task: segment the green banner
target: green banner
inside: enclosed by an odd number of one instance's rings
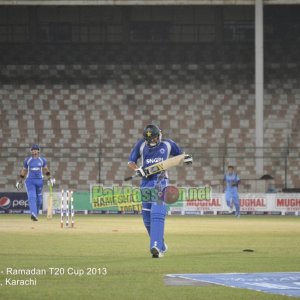
[[[130,186],[121,186],[105,187],[101,185],[95,185],[91,187],[90,202],[93,210],[106,210],[129,211],[141,211],[142,207],[141,193],[139,188],[137,188]]]
[[[159,201],[161,195],[157,189],[153,188],[145,188],[143,189],[129,185],[127,186],[119,186],[105,187],[102,185],[91,185],[90,201],[91,209],[96,210],[138,211],[141,211],[142,207],[142,200],[146,202],[149,201]],[[174,203],[166,205],[169,207],[183,207],[183,202],[192,200],[207,201],[211,200],[212,189],[209,185],[204,187],[183,187],[177,188],[179,195],[178,200]]]
[[[85,210],[93,210],[93,208],[90,202],[90,192],[74,192],[73,197],[73,202],[75,211],[76,210],[80,210],[84,211]]]

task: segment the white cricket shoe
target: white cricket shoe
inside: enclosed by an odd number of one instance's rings
[[[156,247],[152,247],[150,251],[152,255],[152,258],[162,258],[164,256],[162,252]]]
[[[34,221],[38,221],[38,217],[33,213],[31,215],[31,220]]]

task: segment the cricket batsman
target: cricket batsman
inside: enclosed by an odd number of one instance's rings
[[[33,144],[30,150],[31,156],[25,158],[23,165],[23,167],[20,172],[19,179],[16,183],[16,189],[21,190],[24,184],[23,181],[25,181],[25,185],[28,197],[29,206],[31,214],[31,221],[38,221],[39,210],[42,204],[43,198],[43,172],[47,177],[48,181],[48,185],[53,186],[55,182],[55,178],[51,177],[50,171],[48,169],[46,160],[44,157],[40,157],[40,148],[37,144]]]
[[[240,182],[240,178],[238,176],[236,172],[234,172],[234,166],[230,165],[229,164],[227,172],[224,175],[224,181],[226,185],[225,194],[226,203],[230,211],[231,211],[233,204],[235,207],[235,215],[236,217],[240,217],[240,204],[238,192],[238,186]]]
[[[143,132],[143,138],[137,141],[130,154],[128,164],[129,168],[135,171],[137,175],[141,177],[142,209],[142,216],[145,227],[150,237],[150,251],[153,258],[158,258],[163,257],[163,253],[167,252],[167,246],[164,240],[164,228],[166,213],[166,204],[157,191],[163,191],[164,188],[168,186],[168,176],[167,171],[162,171],[158,173],[147,176],[144,170],[146,167],[167,159],[171,156],[176,156],[182,154],[182,151],[176,143],[170,139],[162,139],[162,134],[160,129],[156,126],[151,124],[146,126]],[[184,158],[184,164],[191,164],[193,160],[191,155],[186,154]],[[138,166],[138,161],[139,160],[140,166]]]

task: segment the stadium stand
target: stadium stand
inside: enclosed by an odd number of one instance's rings
[[[41,43],[37,44],[17,43],[0,45],[0,78],[1,128],[0,133],[1,153],[0,160],[0,190],[12,190],[23,159],[31,142],[39,143],[60,185],[80,190],[87,190],[90,183],[100,182],[106,185],[121,183],[127,171],[127,159],[130,147],[141,135],[142,129],[146,124],[155,121],[163,130],[164,136],[170,136],[181,144],[186,151],[194,155],[195,163],[191,169],[178,168],[172,172],[172,179],[180,184],[199,185],[210,183],[218,190],[222,190],[220,179],[228,160],[235,160],[241,178],[250,179],[244,181],[241,188],[246,191],[255,189],[255,137],[254,60],[254,43],[193,43],[189,44],[147,43],[124,43],[95,44],[77,43]],[[300,186],[298,171],[300,166],[298,122],[300,95],[298,44],[271,42],[266,44],[265,55],[265,172],[274,176],[277,187],[283,187],[286,179],[291,188]]]

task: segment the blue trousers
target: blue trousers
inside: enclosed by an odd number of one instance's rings
[[[43,199],[43,194],[42,196],[43,188],[43,179],[26,179],[25,182],[26,189],[28,197],[29,206],[31,214],[33,214],[38,217],[39,211],[41,207]]]
[[[155,246],[161,251],[165,251],[164,234],[164,228],[166,212],[166,207],[165,203],[155,203],[144,202],[142,205],[142,213],[144,224],[150,238],[150,249]]]
[[[236,211],[236,214],[239,214],[240,212],[240,203],[239,198],[238,191],[236,187],[232,187],[230,188],[226,188],[225,193],[225,197],[227,205],[229,208],[231,205],[231,203],[233,203]]]
[[[161,192],[165,186],[166,187],[168,183],[168,179],[163,179],[156,182],[148,182],[148,187],[141,187],[144,189],[150,188],[150,192],[144,194],[142,206],[142,215],[144,224],[150,238],[150,249],[153,247],[157,247],[161,251],[165,251],[164,236],[164,228],[166,213],[166,206],[164,201],[161,197],[160,191]]]

